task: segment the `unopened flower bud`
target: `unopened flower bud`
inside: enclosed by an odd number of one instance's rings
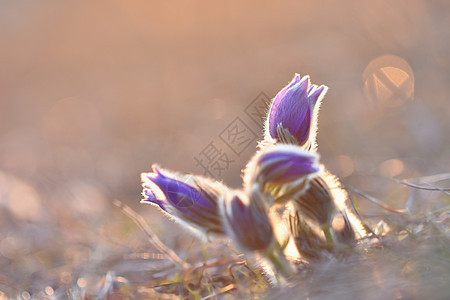
[[[219,217],[218,199],[228,192],[228,188],[222,184],[199,176],[183,175],[164,170],[160,170],[157,166],[153,166],[153,173],[142,173],[141,177],[143,188],[143,195],[145,198],[140,203],[147,203],[156,205],[178,222],[189,226],[204,234],[209,234],[222,235],[224,232],[220,216]]]
[[[336,207],[329,187],[320,175],[309,180],[309,186],[302,195],[297,196],[292,199],[293,204],[297,207],[299,212],[305,217],[314,221],[319,225],[331,225],[333,219],[336,212]]]
[[[266,140],[274,139],[282,143],[291,143],[296,144],[308,150],[315,150],[316,146],[317,115],[320,104],[328,89],[325,85],[317,86],[310,83],[309,76],[300,77],[297,73],[291,83],[281,90],[274,99],[270,108],[266,124],[266,131],[265,136]]]
[[[265,196],[256,192],[252,193],[250,197],[242,191],[232,191],[226,195],[223,202],[222,213],[223,220],[227,233],[232,239],[238,248],[243,251],[265,251],[270,247],[273,241],[274,237],[272,226],[267,213],[267,206],[265,200],[260,198]]]
[[[327,172],[324,172],[310,180],[308,188],[304,193],[292,198],[291,206],[293,211],[304,223],[313,228],[323,232],[319,235],[324,241],[321,245],[327,250],[331,250],[337,245],[352,245],[356,242],[356,238],[358,227],[358,221],[345,206],[346,194],[340,187],[339,183],[336,178]],[[297,236],[302,236],[298,232]],[[351,220],[348,216],[353,217]]]
[[[280,197],[287,198],[300,193],[308,187],[308,182],[311,178],[316,176],[321,171],[321,167],[318,162],[319,157],[317,153],[307,151],[298,146],[282,144],[276,144],[264,148],[255,155],[249,163],[245,171],[244,180],[245,187],[247,188],[255,184],[259,184],[263,191],[269,191],[276,201],[281,201]]]

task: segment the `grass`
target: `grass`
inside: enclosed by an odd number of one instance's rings
[[[450,239],[448,233],[449,212],[444,207],[440,210],[412,216],[391,207],[369,196],[369,199],[388,211],[384,215],[364,220],[365,225],[369,230],[369,236],[359,242],[356,249],[343,258],[298,265],[298,275],[283,287],[271,286],[260,267],[251,260],[247,262],[245,258],[235,253],[227,254],[227,246],[223,244],[204,244],[200,252],[189,254],[191,260],[198,263],[186,263],[180,268],[172,269],[163,276],[143,285],[134,286],[127,289],[134,297],[143,298],[159,297],[164,298],[215,299],[257,299],[261,298],[286,299],[296,298],[301,299],[418,299],[426,298],[433,299],[445,299],[449,292],[448,281],[450,270]]]
[[[423,186],[430,190],[423,193],[439,193],[439,201],[425,210],[411,214],[414,203],[408,200],[406,209],[397,209],[355,189],[349,189],[354,207],[362,219],[368,231],[368,236],[359,242],[355,248],[343,257],[309,263],[297,262],[298,274],[283,286],[273,286],[258,262],[258,258],[245,257],[227,244],[219,242],[202,243],[194,237],[186,235],[182,230],[172,238],[165,237],[166,246],[157,236],[162,234],[150,226],[143,217],[119,201],[114,201],[117,209],[112,218],[122,217],[124,221],[96,229],[71,227],[66,234],[89,235],[96,230],[101,233],[92,237],[97,241],[104,239],[110,241],[101,249],[89,246],[89,259],[80,258],[68,265],[59,255],[62,250],[67,257],[69,251],[76,251],[63,243],[53,245],[44,250],[29,249],[27,253],[19,253],[8,262],[2,261],[2,276],[0,280],[0,299],[76,299],[278,299],[446,299],[450,292],[449,282],[450,268],[450,238],[448,229],[450,224],[449,201],[447,190]],[[20,263],[33,262],[32,258],[41,261],[61,261],[61,265],[29,274],[18,274],[4,275],[6,270],[19,270]],[[382,208],[380,212],[373,214],[360,207],[363,201],[368,201]],[[47,257],[51,251],[55,257]],[[410,185],[410,189],[421,189]]]

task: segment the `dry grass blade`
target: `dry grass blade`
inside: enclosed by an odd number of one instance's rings
[[[156,236],[148,225],[142,217],[131,208],[120,201],[114,198],[113,204],[122,210],[122,212],[135,222],[142,231],[148,236],[150,243],[154,245],[158,250],[167,255],[167,258],[175,264],[179,265],[184,268],[190,267],[190,265],[182,260],[174,251],[162,243],[160,239]]]
[[[404,181],[394,178],[391,179],[403,185],[404,185],[415,188],[430,191],[441,191],[449,195],[449,193],[445,191],[450,191],[450,188],[439,188],[432,185],[426,182],[422,181],[422,182],[431,186],[432,187],[429,187],[421,186]]]
[[[233,284],[230,284],[222,288],[217,292],[207,296],[203,298],[201,299],[203,300],[210,299],[214,297],[217,297],[221,295],[229,292],[236,288],[237,287]]]
[[[395,209],[377,199],[357,189],[350,186],[347,186],[345,187],[356,193],[362,196],[368,200],[379,206],[392,213],[399,215],[404,215],[404,212],[400,210]]]
[[[350,190],[349,195],[349,197],[348,197],[352,206],[354,212],[356,216],[363,225],[364,229],[368,233],[380,240],[380,238],[374,231],[363,219],[360,213],[359,214],[359,210],[357,207],[353,198],[353,196]]]
[[[443,173],[439,174],[427,176],[412,178],[404,179],[404,181],[408,181],[419,180],[429,182],[437,182],[441,181],[448,180],[450,179],[450,173]]]
[[[450,195],[450,193],[445,190],[449,190],[450,192],[450,188],[440,188],[434,185],[433,185],[430,183],[424,181],[420,181],[423,183],[428,185],[433,188],[434,188],[438,191],[440,191],[447,195]]]

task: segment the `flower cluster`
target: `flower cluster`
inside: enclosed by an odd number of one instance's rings
[[[153,173],[142,173],[143,192],[144,198],[141,202],[157,205],[162,211],[187,228],[191,229],[207,240],[214,238],[230,238],[238,249],[249,254],[259,254],[269,260],[274,268],[286,277],[294,273],[291,266],[285,255],[286,250],[283,244],[290,240],[302,258],[306,260],[321,259],[335,254],[338,249],[351,246],[362,233],[359,222],[345,205],[347,196],[341,188],[337,179],[326,171],[324,166],[319,163],[316,140],[318,111],[322,100],[328,89],[325,85],[318,86],[311,84],[308,76],[301,77],[297,74],[291,82],[277,94],[272,103],[266,120],[264,140],[260,144],[259,149],[249,162],[244,172],[243,188],[239,190],[231,190],[222,183],[200,176],[184,175],[153,166]],[[285,213],[280,216],[285,224],[272,220],[271,207],[284,208]],[[277,236],[278,227],[287,227],[288,236]]]

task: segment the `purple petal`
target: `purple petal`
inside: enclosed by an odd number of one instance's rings
[[[262,206],[250,201],[245,194],[235,194],[230,198],[228,199],[226,204],[228,213],[226,216],[226,220],[231,230],[231,234],[234,238],[235,242],[242,248],[248,250],[263,250],[267,248],[272,241],[273,235],[271,224],[266,212]],[[247,201],[243,201],[244,196]]]
[[[318,99],[322,96],[324,96],[328,88],[326,86],[322,85],[318,87],[316,85],[315,89],[308,93],[308,97],[311,107],[310,105],[312,111],[313,110],[316,104]]]
[[[313,121],[312,118],[314,109],[318,101],[327,92],[327,87],[323,85],[319,86],[311,84],[309,76],[305,76],[302,78],[297,74],[290,84],[277,94],[270,109],[268,120],[268,134],[274,139],[281,140],[278,134],[277,127],[280,125],[294,137],[300,146],[306,145],[305,147],[309,145],[308,141],[315,138],[310,136],[310,133]]]
[[[318,164],[318,157],[314,154],[301,151],[291,151],[292,146],[287,150],[283,149],[279,146],[272,148],[268,153],[263,154],[259,161],[261,172],[267,181],[278,182],[285,182],[295,180],[307,175],[320,171],[320,168]]]
[[[195,210],[201,211],[202,210],[206,213],[217,214],[217,208],[211,200],[198,189],[188,184],[164,175],[156,168],[154,168],[154,173],[149,173],[143,174],[144,196],[148,197],[144,201],[152,202],[160,206],[163,210],[167,211],[168,206],[180,212],[190,218],[197,218],[198,216]],[[160,189],[158,191],[155,186]],[[161,194],[162,191],[163,197]]]
[[[309,134],[311,114],[310,112],[308,98],[307,96],[309,87],[309,77],[305,76],[299,81],[294,84],[289,85],[287,90],[285,89],[278,94],[271,108],[269,119],[269,132],[272,137],[278,138],[276,129],[279,123],[285,128],[302,143],[307,139]]]
[[[275,123],[277,122],[273,122],[275,115],[279,108],[280,103],[283,101],[284,97],[288,90],[289,90],[298,83],[299,83],[301,79],[299,74],[296,74],[293,80],[284,88],[277,94],[272,104],[269,114],[269,129],[271,136],[275,136],[276,134],[276,128],[278,124]]]
[[[291,122],[290,127],[291,127],[293,132],[291,132],[296,138],[300,145],[302,145],[308,140],[311,126],[311,112],[310,107],[307,102],[306,100],[305,102],[306,106],[302,106],[302,110],[297,113],[298,119],[301,122],[294,123],[296,122]],[[294,116],[291,120],[295,120]],[[289,125],[287,125],[287,128],[289,128]]]

